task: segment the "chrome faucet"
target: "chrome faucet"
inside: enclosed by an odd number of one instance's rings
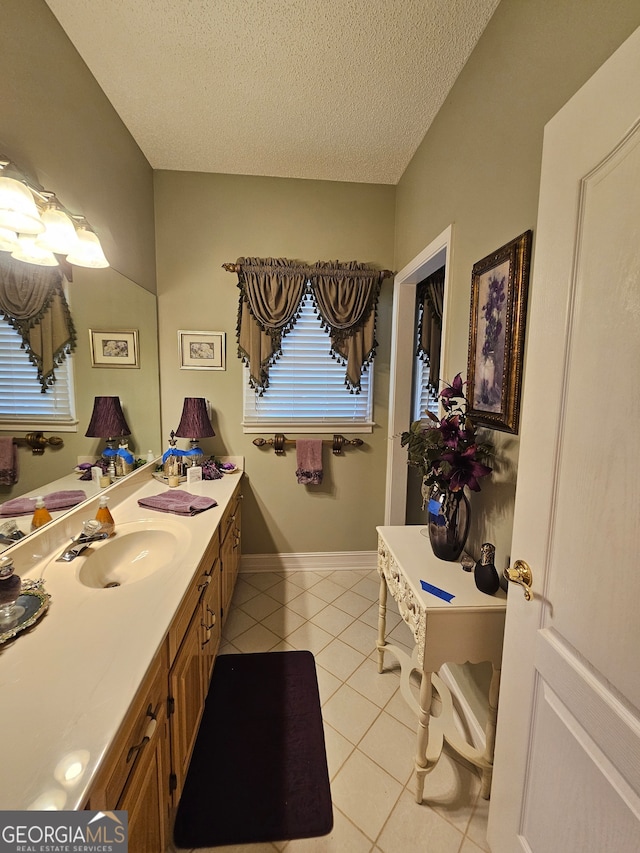
[[[83,522],[83,531],[71,540],[71,545],[57,558],[56,562],[69,562],[79,556],[85,551],[89,544],[109,538],[110,532],[103,530],[102,523],[94,519]]]

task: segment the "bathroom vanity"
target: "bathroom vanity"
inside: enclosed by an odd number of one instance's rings
[[[240,558],[242,459],[231,458],[239,470],[218,480],[182,485],[183,490],[216,499],[217,507],[186,517],[140,508],[137,499],[165,492],[167,487],[153,478],[148,465],[108,489],[117,532],[109,541],[96,543],[69,564],[55,560],[85,519],[94,517],[98,499],[91,500],[11,548],[16,570],[23,578],[42,578],[51,602],[48,612],[29,631],[0,646],[1,725],[5,734],[0,775],[0,809],[127,809],[129,822],[129,851],[165,853],[173,815],[184,784],[225,619],[233,591]],[[148,567],[138,575],[134,562],[118,558],[129,548],[147,550]],[[107,584],[111,571],[116,572],[118,587]]]

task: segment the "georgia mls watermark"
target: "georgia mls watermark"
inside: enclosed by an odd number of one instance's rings
[[[0,811],[0,853],[128,853],[128,816],[126,811]]]

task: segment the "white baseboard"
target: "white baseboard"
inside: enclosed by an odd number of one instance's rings
[[[241,555],[240,572],[298,571],[359,570],[363,571],[374,570],[377,565],[377,551],[349,551],[347,552],[318,552],[275,554],[245,554]]]

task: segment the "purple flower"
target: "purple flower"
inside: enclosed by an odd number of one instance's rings
[[[465,400],[463,388],[464,383],[459,372],[454,378],[452,383],[448,385],[441,391],[439,396],[446,411],[450,411],[454,404],[452,400],[461,398]]]
[[[454,450],[443,453],[441,458],[452,467],[447,475],[449,491],[459,491],[465,486],[474,491],[480,491],[478,479],[491,473],[491,468],[477,461],[476,456],[478,449],[475,445],[471,445],[461,452]]]
[[[454,415],[442,419],[438,428],[440,432],[444,446],[456,448],[459,442],[465,438],[465,433],[461,430],[460,423],[460,415]]]

